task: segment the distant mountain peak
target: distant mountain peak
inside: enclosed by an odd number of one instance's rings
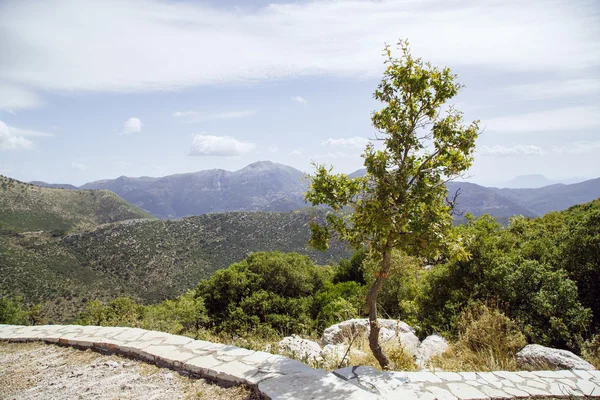
[[[282,164],[275,163],[271,161],[266,160],[264,161],[258,161],[250,164],[242,169],[243,170],[267,170],[272,169],[277,167],[284,168],[289,168],[289,167]]]

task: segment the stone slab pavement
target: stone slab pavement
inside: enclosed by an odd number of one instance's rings
[[[533,397],[544,398],[600,397],[600,371],[565,370],[561,371],[526,371],[510,372],[506,371],[484,372],[383,372],[370,367],[346,367],[332,372],[337,376],[366,390],[379,395],[384,399],[399,399],[404,398],[428,400],[516,399]]]
[[[585,371],[459,372],[382,372],[370,367],[349,367],[330,372],[314,369],[298,361],[278,355],[153,331],[136,328],[67,325],[22,326],[0,325],[0,339],[14,342],[29,341],[40,341],[119,354],[215,381],[223,385],[245,384],[253,388],[265,399],[308,400],[326,399],[339,400],[382,400],[386,399],[427,400],[514,399],[533,397],[561,398],[582,397],[600,397],[600,371]]]
[[[329,372],[314,369],[298,361],[278,355],[221,344],[191,339],[186,337],[134,328],[66,325],[22,326],[0,325],[0,339],[12,342],[40,341],[82,348],[91,348],[98,351],[119,354],[215,381],[223,385],[245,384],[255,389],[266,399],[284,399],[313,400],[322,399],[345,400],[378,400],[380,396],[348,382]]]

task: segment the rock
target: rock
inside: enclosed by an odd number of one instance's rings
[[[399,334],[399,340],[402,346],[406,353],[412,356],[415,356],[417,350],[421,343],[417,336],[412,332],[404,332]]]
[[[296,359],[305,361],[307,362],[320,357],[321,349],[320,345],[317,343],[300,337],[296,335],[292,335],[284,338],[278,344],[280,352],[284,354],[289,355]]]
[[[446,340],[442,337],[438,335],[431,335],[426,338],[422,342],[415,352],[416,363],[420,368],[424,368],[431,358],[443,354],[448,348],[448,344]]]
[[[535,368],[551,366],[558,369],[579,370],[595,370],[594,366],[579,357],[570,351],[550,348],[535,344],[531,344],[524,347],[516,356],[517,365],[521,368]]]
[[[119,367],[120,364],[118,362],[111,360],[104,362],[104,365],[112,368],[116,368]]]
[[[341,344],[352,339],[353,332],[368,335],[370,329],[368,319],[364,318],[362,319],[351,319],[331,326],[324,331],[322,337],[322,341],[324,345],[333,344]],[[415,339],[418,341],[418,339],[414,334],[414,329],[407,324],[401,321],[388,319],[379,319],[378,322],[381,328],[379,336],[381,343],[398,338],[402,342],[401,334],[412,334],[414,338],[404,338],[405,343],[414,343]]]

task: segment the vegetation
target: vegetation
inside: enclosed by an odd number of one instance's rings
[[[574,230],[568,221],[593,221],[600,208],[600,200],[535,219],[514,218],[506,228],[487,216],[472,220],[466,225],[453,228],[464,238],[466,250],[473,254],[469,260],[443,260],[433,265],[425,265],[424,260],[394,251],[391,257],[391,276],[383,285],[378,306],[380,314],[405,321],[417,329],[422,338],[433,333],[441,334],[451,341],[450,351],[433,361],[432,367],[448,370],[512,370],[517,368],[514,356],[526,343],[537,343],[571,350],[598,366],[600,361],[600,327],[595,321],[600,310],[594,302],[587,304],[594,286],[576,279],[597,274],[600,264],[591,264],[597,255],[596,248],[588,247],[582,238],[595,238],[600,230],[597,224],[588,223],[579,231],[581,246],[576,248],[568,244]],[[368,315],[366,300],[368,288],[376,278],[372,275],[373,268],[365,251],[361,250],[334,266],[316,266],[305,256],[277,252],[252,254],[242,261],[219,271],[180,297],[154,305],[143,306],[130,299],[116,299],[109,303],[90,302],[80,318],[80,323],[135,326],[235,344],[244,347],[273,351],[273,343],[292,333],[317,339],[325,328],[340,321]],[[353,364],[378,365],[366,341],[360,339],[353,342],[350,360]],[[384,348],[390,358],[390,368],[414,369],[410,356],[396,346]],[[578,258],[585,274],[571,274],[563,268],[573,256]],[[326,360],[314,365],[321,367],[336,367],[336,362],[327,364]]]
[[[31,325],[45,323],[45,319],[42,314],[42,306],[38,304],[25,306],[21,297],[16,296],[14,297],[0,297],[0,324]]]
[[[379,333],[377,300],[385,279],[392,273],[392,250],[397,249],[408,255],[435,258],[439,257],[442,249],[449,249],[455,257],[466,259],[468,254],[461,250],[459,238],[452,235],[452,205],[445,201],[448,193],[444,184],[469,168],[472,162],[475,140],[478,135],[478,121],[467,126],[463,125],[462,113],[451,106],[445,113],[442,109],[447,102],[457,95],[462,87],[448,68],[439,69],[412,57],[407,43],[400,41],[399,47],[402,53],[400,58],[393,57],[390,46],[385,48],[387,69],[373,97],[386,105],[383,109],[373,113],[372,120],[374,126],[380,133],[384,146],[382,150],[378,150],[370,143],[364,153],[366,172],[365,176],[352,178],[342,174],[336,175],[324,166],[318,166],[306,197],[313,205],[325,204],[334,210],[327,217],[327,226],[313,224],[311,242],[316,248],[325,249],[332,231],[340,238],[358,248],[367,245],[371,260],[376,263],[375,276],[367,296],[370,325],[370,348],[383,369],[389,369],[390,363],[379,342]],[[347,213],[345,207],[350,207],[351,212]]]
[[[466,248],[472,255],[470,260],[450,262],[435,268],[426,278],[418,298],[420,319],[429,330],[449,331],[456,325],[455,318],[466,305],[478,301],[493,301],[511,318],[517,322],[530,341],[540,344],[578,350],[587,335],[598,330],[597,317],[600,313],[600,308],[592,299],[595,288],[587,280],[600,274],[600,264],[594,262],[598,250],[586,247],[583,237],[597,237],[600,227],[599,220],[594,224],[588,224],[580,231],[581,247],[571,247],[566,245],[574,234],[568,221],[575,220],[593,220],[598,213],[599,200],[588,205],[574,207],[564,212],[549,214],[542,218],[531,220],[515,217],[506,229],[489,217],[482,217],[456,229],[467,239]],[[580,261],[571,273],[564,267],[572,264],[564,261],[574,258]],[[574,271],[585,271],[583,276]]]
[[[24,232],[39,231],[50,231],[56,234],[64,234],[67,230],[92,228],[101,224],[132,219],[153,218],[150,214],[128,203],[110,191],[70,190],[46,188],[24,183],[4,176],[0,176],[0,231]]]
[[[0,263],[2,270],[0,281],[0,296],[20,295],[29,302],[44,302],[50,321],[66,321],[79,313],[88,301],[94,299],[104,301],[120,296],[128,296],[143,304],[154,303],[177,296],[192,288],[202,279],[210,277],[215,271],[245,258],[250,252],[275,250],[304,253],[320,264],[334,262],[349,254],[344,244],[336,243],[325,253],[305,249],[310,232],[307,226],[314,212],[306,210],[287,213],[235,213],[213,214],[168,221],[152,220],[127,221],[99,226],[92,230],[58,235],[48,232],[0,234]]]

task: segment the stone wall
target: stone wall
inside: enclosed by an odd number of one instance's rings
[[[298,361],[281,356],[159,332],[133,328],[105,327],[69,325],[22,326],[0,325],[0,340],[17,341],[41,341],[123,355],[173,369],[185,373],[213,380],[224,385],[245,384],[250,386],[267,399],[338,399],[342,400],[373,399],[417,399],[424,400],[487,399],[539,397],[565,398],[590,396],[600,398],[600,371],[559,371],[463,373],[441,372],[381,372],[369,367],[348,367],[330,373],[312,368]]]

